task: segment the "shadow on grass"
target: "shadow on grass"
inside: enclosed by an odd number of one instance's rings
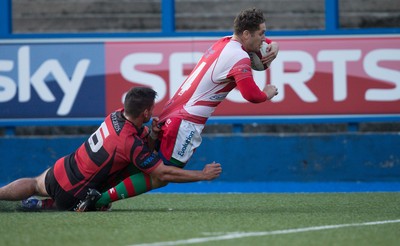
[[[21,207],[19,206],[20,202],[18,201],[0,201],[0,213],[5,213],[16,212],[20,212],[17,210]]]

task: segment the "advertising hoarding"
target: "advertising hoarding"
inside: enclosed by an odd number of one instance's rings
[[[216,38],[187,39],[132,40],[93,42],[59,42],[14,43],[0,44],[0,119],[37,118],[83,118],[102,117],[121,106],[125,92],[132,86],[150,86],[158,92],[155,116],[159,113],[163,105],[173,94],[189,74],[205,50],[215,42]],[[273,84],[278,87],[279,93],[272,101],[261,104],[250,104],[241,97],[240,92],[234,89],[217,109],[213,116],[270,116],[313,115],[365,115],[400,114],[400,36],[347,36],[345,37],[318,37],[274,38],[279,44],[280,48],[278,56],[266,72],[253,71],[255,81],[261,89],[267,84]]]

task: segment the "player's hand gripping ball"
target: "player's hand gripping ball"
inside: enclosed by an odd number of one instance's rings
[[[251,61],[251,65],[252,69],[259,71],[263,71],[267,69],[268,67],[267,63],[265,66],[262,62],[261,59],[261,58],[267,56],[268,52],[267,54],[268,43],[264,42],[262,44],[259,52],[249,52],[249,56]]]

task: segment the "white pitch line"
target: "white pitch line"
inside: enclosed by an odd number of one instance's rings
[[[270,231],[258,232],[242,232],[226,233],[225,235],[210,237],[192,238],[183,240],[171,241],[160,242],[140,244],[134,244],[128,246],[169,246],[191,244],[202,243],[206,242],[213,241],[229,240],[238,238],[251,237],[272,235],[283,234],[299,233],[304,232],[324,230],[335,229],[347,227],[355,227],[377,225],[393,223],[400,223],[400,219],[396,220],[377,221],[360,223],[346,224],[330,225],[311,227],[281,230]]]

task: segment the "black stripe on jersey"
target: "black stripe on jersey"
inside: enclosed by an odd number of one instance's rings
[[[84,176],[79,170],[77,163],[75,159],[75,152],[64,158],[64,168],[67,175],[68,179],[72,186],[73,186],[80,182],[85,178]]]
[[[72,190],[71,191],[75,196],[81,198],[79,199],[84,199],[87,193],[88,189],[89,188],[93,188],[100,189],[100,187],[104,186],[108,180],[108,177],[110,177],[110,172],[113,166],[116,153],[116,149],[115,149],[111,157],[108,161],[107,163],[104,163],[100,170],[93,176],[89,177],[86,177],[85,182],[84,182],[80,185]],[[101,192],[104,190],[100,190]]]
[[[97,152],[93,152],[92,149],[91,149],[88,141],[85,141],[85,149],[89,157],[97,166],[101,166],[109,157],[109,153],[106,151],[104,147],[101,147]]]

